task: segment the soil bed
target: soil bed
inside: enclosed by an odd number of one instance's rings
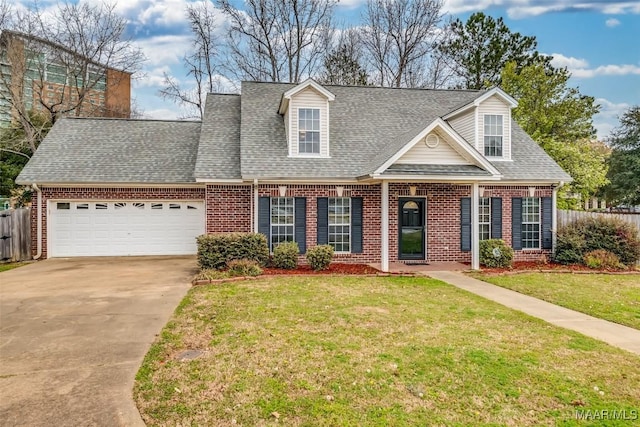
[[[331,263],[328,269],[319,271],[314,271],[309,265],[300,265],[295,269],[263,268],[263,275],[309,275],[344,274],[367,275],[374,275],[380,272],[379,271],[367,265],[361,264]]]

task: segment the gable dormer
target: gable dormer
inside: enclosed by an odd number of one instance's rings
[[[329,157],[329,118],[330,102],[336,98],[333,94],[312,79],[308,79],[283,94],[279,109],[279,114],[283,115],[287,138],[290,157]]]
[[[511,110],[517,106],[517,101],[499,88],[493,88],[480,96],[473,101],[443,117],[452,127],[458,133],[489,160],[511,160]]]

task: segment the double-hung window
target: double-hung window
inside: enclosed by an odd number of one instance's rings
[[[479,240],[487,240],[491,238],[491,198],[487,197],[480,197],[479,200]]]
[[[271,250],[281,242],[294,241],[295,215],[295,206],[293,197],[276,197],[271,198],[270,211],[270,234],[271,240],[270,244]]]
[[[298,150],[300,154],[320,154],[320,109],[306,108],[300,108],[298,111]]]
[[[328,244],[332,246],[335,252],[350,252],[351,246],[351,199],[347,197],[341,198],[329,198],[328,203]]]
[[[502,157],[503,153],[503,115],[484,115],[484,155],[490,157]]]
[[[540,225],[541,221],[540,208],[540,198],[530,198],[522,198],[522,249],[540,249]]]

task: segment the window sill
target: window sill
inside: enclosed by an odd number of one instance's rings
[[[296,155],[288,155],[289,158],[303,158],[307,159],[312,158],[310,159],[317,158],[330,158],[332,157],[327,155],[313,154],[300,154]]]
[[[510,162],[514,161],[510,158],[498,157],[485,156],[486,159],[490,161],[499,161]]]

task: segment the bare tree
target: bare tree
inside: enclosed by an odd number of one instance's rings
[[[280,81],[297,82],[313,74],[325,49],[326,41],[330,34],[333,8],[337,0],[246,0],[244,10],[235,9],[230,0],[218,0],[218,6],[229,20],[227,47],[229,50],[227,70],[240,79],[248,79],[260,81]]]
[[[126,19],[116,14],[113,5],[107,4],[69,3],[60,3],[51,12],[43,13],[35,2],[31,8],[16,14],[15,31],[2,31],[2,52],[5,65],[0,70],[0,85],[8,89],[0,92],[0,101],[11,109],[12,116],[24,133],[29,152],[34,153],[42,136],[42,113],[46,122],[52,124],[63,115],[115,116],[129,115],[130,103],[122,106],[122,111],[116,111],[120,106],[105,96],[107,85],[126,92],[125,99],[129,100],[129,85],[119,88],[120,83],[129,79],[131,74],[138,71],[145,57],[125,35]]]
[[[197,3],[187,6],[186,12],[192,35],[192,52],[184,56],[183,62],[187,70],[187,75],[193,78],[194,83],[192,88],[185,88],[172,76],[165,72],[164,79],[165,87],[159,91],[161,96],[187,108],[184,118],[197,118],[202,119],[204,112],[206,93],[218,91],[221,87],[221,77],[219,73],[219,53],[220,45],[218,39],[219,27],[217,23],[216,9],[210,3]]]
[[[373,77],[380,86],[407,87],[419,87],[425,84],[424,74],[427,70],[429,55],[433,50],[433,39],[442,16],[441,11],[443,0],[368,0],[364,17],[363,40],[373,72]]]

